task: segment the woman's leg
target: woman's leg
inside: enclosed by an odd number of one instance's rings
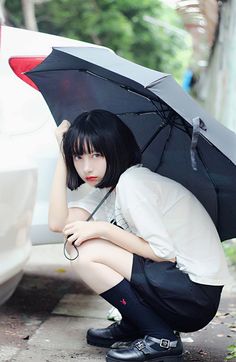
[[[158,315],[149,305],[140,300],[135,289],[131,286],[129,282],[131,278],[133,255],[127,251],[105,240],[98,239],[86,242],[79,247],[79,257],[72,263],[75,270],[86,284],[119,310],[122,316],[124,317],[137,327],[143,335],[149,335],[160,338],[166,338],[172,340],[176,338],[172,330]]]
[[[72,262],[72,266],[75,271],[88,286],[97,293],[100,294],[111,288],[120,282],[125,278],[126,280],[130,281],[131,277],[133,257],[133,254],[118,246],[107,241],[99,239],[100,240],[93,240],[83,243],[79,248],[79,256],[76,260]]]

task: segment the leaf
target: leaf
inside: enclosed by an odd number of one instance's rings
[[[59,268],[55,270],[56,272],[60,273],[64,273],[67,271],[63,268]]]
[[[225,359],[226,360],[231,360],[236,358],[236,345],[232,344],[234,345],[230,345],[227,347],[228,353],[228,354]]]

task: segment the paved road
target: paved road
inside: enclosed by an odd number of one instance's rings
[[[63,258],[60,245],[53,246],[34,247],[31,259],[27,265],[23,279],[12,297],[5,305],[0,308],[0,361],[9,362],[68,362],[73,360],[82,361],[105,361],[105,350],[87,345],[85,339],[86,330],[93,326],[107,326],[110,322],[106,320],[106,314],[109,309],[109,305],[99,297],[91,293],[76,277],[70,269],[70,264]],[[236,289],[234,284],[233,288],[229,286],[224,293],[218,314],[208,326],[199,332],[188,334],[182,334],[185,350],[184,361],[223,362],[227,354],[227,347],[231,344],[236,343]]]

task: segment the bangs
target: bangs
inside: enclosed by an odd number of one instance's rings
[[[141,152],[133,134],[126,124],[118,117],[114,114],[105,110],[98,110],[100,109],[82,113],[76,118],[67,131],[63,135],[63,141],[62,143],[66,166],[67,174],[67,185],[70,190],[75,190],[84,182],[80,177],[75,167],[74,156],[80,157],[85,154],[98,153],[106,159],[106,171],[104,176],[100,183],[95,186],[101,188],[113,187],[117,184],[121,174],[128,168],[134,165],[141,163]]]
[[[104,156],[104,152],[102,148],[101,141],[97,135],[87,135],[83,133],[84,134],[80,134],[77,136],[79,137],[74,140],[72,152],[73,156],[81,156],[84,154],[90,154],[95,152],[99,153],[103,156]]]

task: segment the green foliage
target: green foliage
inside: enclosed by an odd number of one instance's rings
[[[167,73],[172,73],[180,82],[184,70],[187,66],[190,54],[190,45],[187,36],[177,32],[174,27],[178,28],[182,26],[180,19],[176,12],[172,9],[166,6],[159,0],[85,0],[51,0],[36,6],[36,14],[38,25],[40,31],[60,35],[106,46],[114,50],[117,54],[142,65],[154,69]],[[20,1],[14,0],[5,2],[10,11],[15,14],[18,22],[22,15],[17,7]]]
[[[23,23],[23,17],[21,5],[21,1],[17,0],[6,0],[5,6],[6,8],[7,16],[9,20],[10,23],[14,26],[18,27],[22,27]]]
[[[228,354],[226,358],[225,359],[225,360],[229,361],[227,360],[232,360],[236,358],[236,345],[231,345],[227,347],[228,351]]]
[[[224,242],[223,245],[225,253],[228,259],[230,264],[235,265],[236,265],[236,242],[234,241],[227,241],[229,242]]]

